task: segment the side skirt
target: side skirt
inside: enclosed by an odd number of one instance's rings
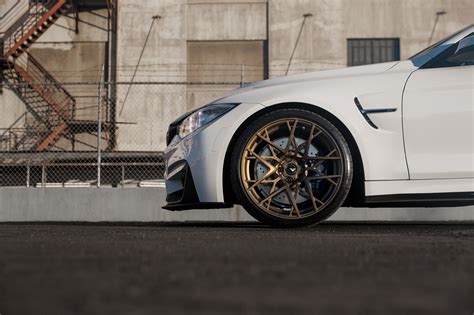
[[[367,196],[366,199],[366,206],[371,207],[457,207],[474,205],[474,192],[457,192],[453,193],[431,193],[409,194],[393,194],[389,195]]]

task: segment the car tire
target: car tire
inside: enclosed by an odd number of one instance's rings
[[[290,108],[276,110],[260,116],[243,130],[238,137],[231,155],[230,178],[232,187],[237,199],[247,212],[262,223],[277,227],[299,227],[317,224],[328,218],[341,206],[348,194],[352,183],[353,171],[352,155],[347,142],[339,129],[326,118],[312,111]]]

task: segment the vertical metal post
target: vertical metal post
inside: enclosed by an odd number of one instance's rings
[[[103,79],[103,75],[102,75],[101,74],[101,79],[99,83],[98,92],[98,102],[97,107],[98,113],[97,111],[98,119],[98,124],[97,129],[98,127],[97,136],[97,187],[101,187],[101,147],[102,125],[102,112],[101,105],[102,95]],[[104,68],[102,65],[102,74],[104,73],[103,72]]]
[[[241,74],[240,83],[240,87],[243,87],[244,83],[245,67],[245,65],[243,64],[241,64]]]
[[[77,5],[75,16],[75,34],[78,34],[79,32],[79,5]]]
[[[121,180],[122,185],[121,183],[122,188],[124,188],[125,174],[125,167],[122,163],[121,167],[122,175],[122,182]]]
[[[105,115],[104,120],[106,121],[110,121],[110,108],[109,110],[110,98],[109,94],[110,92],[110,86],[109,81],[110,83],[109,72],[110,68],[109,61],[110,61],[109,56],[109,42],[108,40],[105,44],[105,53],[106,51],[104,58],[104,67],[103,80],[106,84],[104,87],[104,98],[106,98],[107,99],[105,110],[104,109]]]
[[[29,188],[30,186],[30,166],[28,163],[27,167],[26,182],[26,187]]]
[[[263,43],[263,78],[264,80],[269,79],[269,15],[270,17],[269,10],[269,1],[267,1],[266,6],[266,37]]]
[[[45,188],[46,178],[46,168],[44,164],[43,163],[42,167],[41,182],[42,188]]]
[[[75,151],[76,149],[76,134],[74,133],[70,133],[71,143],[72,147],[72,151]],[[76,117],[76,99],[73,99],[72,110],[71,118],[74,120]]]
[[[110,27],[109,25],[110,33],[109,50],[110,68],[109,72],[110,76],[109,81],[109,106],[110,112],[109,114],[110,126],[108,131],[110,136],[109,145],[109,150],[114,150],[116,146],[117,133],[116,124],[116,116],[117,94],[117,32],[118,14],[117,12],[118,8],[117,1],[115,1],[112,8],[111,14]]]
[[[3,75],[4,67],[6,68],[7,67],[3,64],[6,63],[6,59],[5,61],[1,56],[0,58],[0,95],[4,94],[3,93],[3,83],[4,79]],[[0,38],[0,51],[3,56],[4,50],[4,42],[3,38]]]

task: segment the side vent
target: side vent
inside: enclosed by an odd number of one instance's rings
[[[378,128],[373,122],[370,118],[369,115],[370,114],[387,113],[394,112],[398,109],[394,108],[388,108],[368,109],[364,109],[360,103],[359,99],[355,96],[354,101],[354,102],[360,112],[369,125],[375,129],[379,129]]]

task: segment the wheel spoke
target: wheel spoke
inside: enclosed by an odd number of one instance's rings
[[[247,151],[251,154],[259,161],[266,166],[269,170],[265,175],[260,178],[248,188],[247,189],[247,190],[251,190],[260,184],[266,179],[276,172],[277,170],[271,163],[267,162],[264,158],[274,158],[272,157],[264,157],[260,156],[254,152],[247,149]]]
[[[263,136],[259,134],[256,134],[257,137],[264,141],[270,146],[279,151],[283,154],[285,154],[285,151],[280,148],[274,144],[271,140],[266,138]]]
[[[273,185],[277,180],[281,180],[278,176],[277,178],[269,180],[264,180],[259,183],[262,184],[266,185],[271,184]],[[260,180],[249,179],[251,180],[246,180],[246,182],[251,183],[255,183],[259,181]]]
[[[330,153],[325,156],[308,157],[304,157],[305,160],[319,160],[323,161],[328,160],[339,160],[343,159],[339,156],[331,156],[338,151],[335,149],[330,152]]]
[[[314,157],[304,157],[305,160],[320,160],[324,161],[329,160],[341,160],[341,157],[335,157],[321,156],[318,156]]]
[[[279,160],[276,153],[275,152],[274,145],[269,145],[269,148],[272,153],[273,156]],[[273,144],[270,139],[270,135],[268,133],[268,129],[265,129],[265,135],[268,140]]]
[[[312,125],[310,133],[308,139],[306,141],[305,153],[304,155],[305,157],[309,156],[309,154],[311,143],[313,139],[313,134],[315,127],[316,126]]]
[[[260,184],[262,184],[263,181],[274,173],[275,173],[275,170],[271,170],[273,171],[268,172],[262,177],[249,187],[247,190],[251,190],[253,189]]]
[[[318,212],[319,210],[317,205],[316,202],[314,195],[312,191],[312,188],[310,183],[308,179],[305,179],[305,189],[308,194],[311,201],[313,205],[315,212]]]
[[[268,159],[273,159],[273,157],[267,156],[261,156],[252,151],[251,151],[247,149],[248,152],[254,156],[254,157],[268,168],[271,170],[276,170],[274,166],[270,163],[265,160],[265,158]]]
[[[287,123],[288,127],[290,130],[290,134],[288,138],[288,142],[285,151],[286,155],[290,150],[290,146],[293,145],[294,149],[297,150],[297,147],[295,137],[295,133],[298,122],[298,120],[296,119],[294,120],[294,124],[291,128],[291,125],[289,121]]]
[[[284,186],[282,187],[270,194],[264,199],[259,202],[259,205],[261,205],[268,200],[273,199],[273,197],[274,197],[279,194],[285,190],[285,187]]]
[[[317,130],[315,134],[316,125],[315,127],[314,123],[311,127],[311,130],[308,137],[304,142],[299,145],[297,150],[299,153],[300,149],[304,146],[305,147],[305,151],[303,157],[305,158],[309,158],[309,154],[311,146],[311,144],[315,138],[317,138],[322,132],[321,130]]]
[[[300,194],[305,197],[310,198],[310,196],[308,192],[306,192],[306,188],[305,190],[300,191]],[[315,202],[320,204],[321,206],[325,204],[325,203],[320,200],[317,197],[316,198],[312,192],[313,196]],[[311,188],[311,187],[312,186],[308,187]]]
[[[272,187],[269,194],[271,195],[275,190],[277,183],[282,179],[280,177],[276,178],[273,182]],[[269,199],[267,205],[267,210],[269,210],[273,197]]]
[[[285,183],[285,191],[292,205],[292,208],[289,214],[289,216],[292,216],[293,210],[295,210],[298,218],[299,217],[301,216],[299,209],[297,205],[296,200],[292,193],[292,191],[289,185]],[[296,189],[295,191],[297,191]]]
[[[331,160],[341,160],[343,159],[339,156],[335,157],[331,156],[336,152],[337,152],[337,149],[335,149],[325,156],[313,157],[306,157],[303,159],[310,161],[314,160],[318,160],[318,162],[307,169],[310,170],[317,170],[317,166],[318,167],[326,161]]]
[[[332,179],[335,179],[343,177],[340,175],[318,175],[316,176],[311,176],[307,177],[307,180],[311,181],[314,180],[327,180],[332,183],[332,184],[337,185],[337,182]]]
[[[259,159],[268,160],[274,160],[278,162],[281,161],[281,160],[276,157],[272,156],[265,156],[259,155],[259,157],[258,159],[255,155],[253,156],[248,156],[244,159],[249,160],[261,160]],[[250,150],[249,152],[251,152]]]

